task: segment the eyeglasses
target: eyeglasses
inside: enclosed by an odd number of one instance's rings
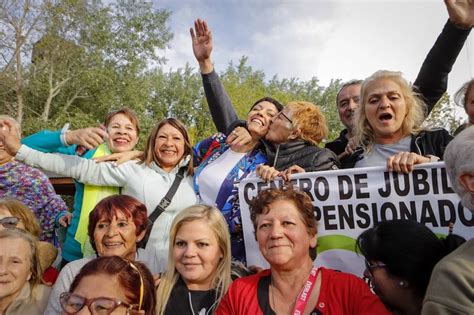
[[[5,228],[9,229],[16,228],[20,220],[18,217],[7,217],[0,219],[0,224]]]
[[[65,292],[60,295],[60,303],[62,308],[65,313],[69,315],[76,314],[82,310],[84,306],[87,306],[92,315],[107,315],[112,313],[116,309],[120,306],[123,306],[131,310],[136,308],[136,305],[131,305],[122,301],[115,299],[105,297],[101,297],[89,299],[79,295],[67,292]]]
[[[366,268],[371,278],[372,276],[373,278],[372,269],[379,268],[385,268],[387,265],[383,263],[381,263],[371,264],[369,261],[365,260],[365,264]]]
[[[293,121],[282,111],[281,111],[274,117],[277,118],[281,119],[280,116],[282,116],[286,119],[292,124],[293,124]]]

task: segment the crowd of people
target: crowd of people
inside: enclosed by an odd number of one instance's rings
[[[140,134],[139,120],[133,111],[125,107],[106,115],[103,126],[74,130],[44,131],[22,138],[20,125],[10,116],[0,115],[0,314],[280,314],[472,314],[474,310],[474,238],[467,240],[454,234],[441,238],[423,224],[410,220],[390,220],[376,223],[357,237],[356,250],[365,260],[364,277],[317,266],[318,225],[311,196],[289,184],[261,191],[249,204],[251,221],[259,251],[270,267],[248,266],[240,207],[238,183],[246,178],[258,177],[265,182],[280,178],[287,182],[297,173],[381,166],[398,173],[409,173],[419,164],[444,160],[451,184],[464,207],[474,211],[474,80],[467,81],[455,95],[455,101],[464,107],[469,120],[452,135],[442,128],[427,130],[422,124],[446,90],[449,73],[474,24],[474,3],[446,0],[449,19],[424,61],[413,86],[399,72],[379,70],[364,80],[352,80],[342,85],[336,99],[340,119],[345,128],[337,139],[322,146],[328,134],[326,119],[318,105],[305,101],[292,101],[284,105],[268,95],[255,101],[244,120],[239,119],[212,63],[212,34],[206,22],[198,19],[190,31],[193,51],[201,72],[204,91],[218,133],[192,144],[186,126],[176,118],[162,118],[149,133],[143,152],[134,150]],[[41,170],[73,178],[75,185],[74,203],[71,212]],[[60,226],[68,228],[64,243],[58,244],[53,232]]]

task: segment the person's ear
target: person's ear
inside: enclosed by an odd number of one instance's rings
[[[288,140],[292,140],[297,139],[300,137],[301,133],[301,131],[299,127],[294,127],[292,131],[288,138]]]
[[[474,174],[470,173],[466,173],[459,176],[459,180],[461,184],[467,192],[469,192],[472,194],[474,194]]]
[[[310,247],[315,249],[317,245],[317,234],[315,234],[312,238],[310,242]]]
[[[145,228],[139,235],[137,235],[136,239],[136,243],[138,243],[142,240],[143,240],[144,237],[147,231]]]

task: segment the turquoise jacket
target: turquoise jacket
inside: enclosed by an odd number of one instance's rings
[[[82,258],[81,244],[75,240],[75,236],[79,222],[80,214],[82,207],[84,191],[84,184],[74,180],[76,191],[74,197],[73,214],[70,226],[67,229],[66,238],[62,250],[62,257],[68,261],[73,261]],[[60,139],[61,131],[52,131],[44,130],[24,138],[21,142],[29,147],[42,152],[51,153],[58,153],[70,155],[76,155],[76,149],[77,145],[65,146]],[[85,152],[82,158],[91,159],[97,149],[93,149]],[[56,216],[56,223],[65,214],[63,213]]]

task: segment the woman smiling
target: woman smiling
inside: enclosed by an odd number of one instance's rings
[[[212,314],[231,283],[230,272],[231,259],[230,254],[230,237],[225,220],[217,208],[204,205],[196,205],[188,208],[179,213],[173,222],[171,231],[168,267],[160,282],[157,293],[157,314],[161,315],[166,314]]]
[[[137,247],[143,239],[147,228],[148,221],[146,207],[139,201],[132,197],[124,195],[114,195],[101,200],[90,214],[88,232],[92,246],[99,257],[108,256],[118,256],[131,261],[137,260],[141,260],[142,251],[138,252]],[[68,291],[73,280],[83,266],[96,257],[87,257],[68,263],[61,271],[57,281],[53,288],[46,312],[46,314],[57,314],[61,312],[60,299],[60,293]]]
[[[192,183],[192,176],[193,172],[192,159],[193,154],[186,128],[180,121],[173,118],[167,118],[157,123],[148,138],[142,163],[133,160],[115,167],[112,163],[101,163],[73,156],[42,153],[20,144],[14,125],[6,121],[7,130],[0,130],[0,135],[3,139],[6,147],[19,160],[65,176],[70,176],[88,184],[122,187],[122,194],[132,196],[143,202],[151,213],[164,198],[173,185],[178,174],[182,174],[182,180],[176,189],[174,197],[153,225],[146,250],[147,254],[142,258],[154,272],[164,271],[167,259],[168,238],[171,221],[180,210],[197,202]]]

